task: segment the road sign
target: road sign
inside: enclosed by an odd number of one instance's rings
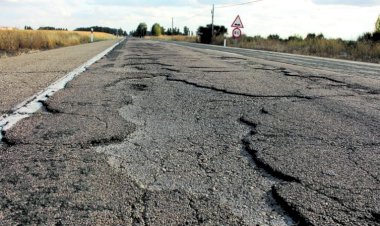
[[[244,27],[239,15],[238,15],[232,24],[231,27],[241,28],[245,28]]]
[[[241,30],[237,27],[232,31],[232,34],[233,38],[237,39],[240,38],[241,34]]]

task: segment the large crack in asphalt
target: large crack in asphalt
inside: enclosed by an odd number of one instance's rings
[[[377,224],[371,213],[373,208],[376,209],[376,203],[368,199],[358,198],[370,195],[376,197],[378,193],[376,188],[378,185],[378,179],[369,172],[377,169],[369,165],[358,165],[357,161],[352,161],[353,158],[358,158],[352,156],[351,145],[354,144],[358,147],[375,150],[379,146],[375,144],[369,147],[360,145],[368,142],[366,136],[376,136],[376,130],[371,123],[364,121],[354,127],[350,128],[351,120],[355,120],[358,124],[358,115],[364,114],[362,112],[355,115],[352,110],[349,117],[342,117],[340,104],[334,104],[335,108],[340,109],[339,111],[332,111],[328,109],[324,111],[324,118],[340,116],[341,124],[349,128],[341,129],[334,141],[338,144],[330,143],[330,147],[341,153],[340,158],[347,159],[344,164],[348,171],[338,169],[326,164],[323,156],[318,156],[317,152],[311,155],[311,159],[316,157],[321,159],[313,163],[318,167],[322,166],[321,170],[325,177],[336,177],[340,183],[317,177],[313,178],[313,174],[318,173],[306,168],[298,161],[292,163],[284,160],[282,156],[268,150],[278,147],[273,150],[286,153],[279,148],[287,148],[288,144],[281,146],[283,142],[289,143],[279,132],[276,137],[272,138],[267,136],[265,127],[271,130],[282,127],[272,127],[266,123],[261,118],[260,131],[251,135],[259,137],[249,140],[250,145],[259,149],[259,151],[254,152],[259,154],[261,159],[267,164],[275,166],[275,171],[282,171],[282,175],[297,175],[297,181],[290,180],[286,183],[277,185],[273,187],[273,194],[281,205],[293,216],[304,224],[310,224],[314,225],[325,224],[358,225],[368,225]],[[313,123],[309,122],[302,124],[293,120],[283,120],[289,125],[282,129],[287,138],[292,136],[296,143],[300,136],[306,140],[304,149],[319,150],[312,146],[320,146],[324,143],[329,142],[328,138],[337,133],[333,130],[323,134],[322,128],[318,137],[311,137],[308,133],[295,136],[295,132],[284,130],[284,128],[291,128],[291,125],[306,126]],[[327,209],[339,209],[338,214],[330,215],[310,207],[305,211],[306,206],[311,204],[300,203],[296,198],[297,195],[303,195],[302,187],[316,194],[315,198],[308,197],[307,202],[314,200],[315,203],[325,202],[330,205],[323,208]],[[355,140],[345,144],[344,138],[353,139],[347,132],[356,134]],[[351,173],[361,175],[357,177],[350,176],[346,179],[344,175],[347,171]],[[353,184],[359,177],[363,186]],[[298,150],[301,158],[306,150]],[[361,203],[365,200],[368,203],[365,209]],[[290,164],[290,170],[280,166]],[[306,170],[299,174],[297,167]],[[265,144],[268,137],[272,144]],[[332,155],[334,151],[330,152],[326,151],[326,154]],[[276,115],[273,112],[266,110],[271,115]],[[244,121],[256,121],[252,118]],[[315,120],[321,123],[326,123],[320,120]],[[324,128],[331,128],[327,124]],[[300,122],[305,119],[299,118]],[[363,136],[363,132],[368,134]],[[293,150],[287,154],[292,154]],[[313,182],[309,180],[317,180]],[[354,165],[350,164],[351,161]]]
[[[288,182],[301,182],[296,178],[286,174],[278,170],[273,168],[267,163],[261,159],[257,156],[257,150],[254,150],[249,140],[251,136],[255,135],[257,132],[256,130],[257,124],[244,118],[244,116],[238,119],[243,124],[249,127],[251,130],[242,140],[242,145],[243,143],[244,150],[251,154],[252,157],[255,162],[260,168],[265,170],[268,173],[274,177],[282,180]]]
[[[186,80],[173,78],[169,76],[167,76],[167,80],[170,81],[180,82],[183,83],[194,86],[199,88],[203,88],[215,91],[220,92],[227,94],[242,96],[250,97],[255,98],[291,98],[308,99],[319,98],[317,97],[306,96],[298,95],[258,95],[246,93],[239,92],[233,91],[228,90],[211,86],[201,85],[195,82],[191,82]]]

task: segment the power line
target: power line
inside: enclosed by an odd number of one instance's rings
[[[238,3],[231,4],[219,6],[215,6],[215,8],[221,8],[232,7],[237,6],[250,4],[262,1],[265,1],[263,0],[253,0],[255,1],[250,1],[246,2]]]

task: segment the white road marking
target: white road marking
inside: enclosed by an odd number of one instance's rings
[[[12,113],[0,116],[0,142],[4,132],[12,127],[19,121],[30,116],[37,111],[42,107],[42,101],[46,100],[50,97],[56,92],[64,88],[67,83],[86,70],[90,66],[111,51],[125,39],[118,42],[97,55],[86,62],[77,68],[67,74],[49,86],[45,89],[34,95],[28,98],[24,101],[17,105],[12,109]]]

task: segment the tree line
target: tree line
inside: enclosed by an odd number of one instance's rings
[[[143,37],[147,35],[159,36],[162,35],[182,35],[186,36],[190,35],[190,29],[186,26],[185,25],[182,32],[179,27],[170,28],[166,29],[158,23],[154,23],[152,26],[150,30],[148,30],[148,26],[145,22],[141,22],[137,27],[137,28],[129,33],[131,36],[138,37]]]
[[[97,26],[94,26],[90,27],[84,27],[76,28],[75,31],[91,31],[91,29],[96,32],[102,32],[111,34],[121,36],[126,36],[127,34],[127,32],[120,28],[119,29],[115,28],[105,27]]]
[[[50,26],[42,26],[44,27],[40,27],[36,30],[53,30],[64,31],[68,31],[68,29],[66,28],[57,28]],[[32,30],[34,29],[30,26],[26,26],[28,25],[24,26],[24,30]]]
[[[91,29],[96,32],[102,32],[120,36],[126,36],[127,34],[127,32],[120,28],[119,29],[115,28],[106,27],[98,26],[92,26],[90,27],[83,27],[77,28],[73,31],[91,31]],[[64,31],[68,31],[68,29],[66,28],[58,28],[51,26],[42,26],[44,27],[40,27],[36,30],[53,30]],[[25,25],[24,28],[26,30],[32,30],[34,29],[30,26]]]
[[[283,42],[296,41],[306,41],[311,42],[321,40],[326,40],[325,36],[322,33],[318,34],[312,33],[308,33],[304,39],[302,36],[296,35],[289,36],[288,38],[283,39],[277,34],[269,34],[266,38],[259,35],[255,36],[251,36],[243,35],[241,39],[248,42],[264,40],[270,40]],[[199,37],[199,41],[202,43],[212,43],[216,39],[221,40],[227,32],[227,30],[224,26],[214,25],[214,37],[212,37],[212,25],[208,23],[205,27],[201,26],[198,28],[197,33]],[[380,41],[380,15],[375,24],[375,28],[373,32],[367,32],[357,38],[357,42],[367,42],[372,43]],[[338,37],[337,41],[344,42],[348,45],[355,45],[355,41],[344,41]]]

